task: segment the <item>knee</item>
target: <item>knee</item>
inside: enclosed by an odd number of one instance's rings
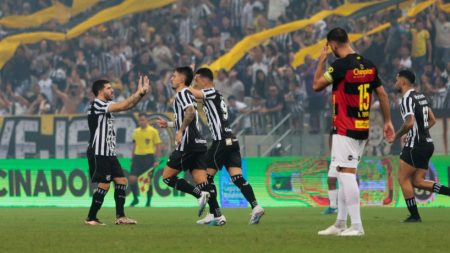
[[[110,187],[110,184],[108,183],[99,183],[97,186],[97,188],[99,188],[103,190],[108,191]]]
[[[129,179],[129,183],[131,184],[135,184],[137,181],[137,177],[135,176],[130,176]]]
[[[425,179],[419,178],[414,178],[412,184],[413,182],[413,186],[417,188],[422,188],[424,180]]]
[[[178,180],[178,177],[177,176],[173,176],[171,177],[163,178],[163,182],[167,185],[171,187],[175,188],[176,184]]]
[[[114,181],[115,184],[127,185],[128,184],[128,180],[124,177],[120,177],[122,178],[116,178]]]

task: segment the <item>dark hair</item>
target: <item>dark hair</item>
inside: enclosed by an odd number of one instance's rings
[[[209,79],[211,81],[215,80],[214,79],[213,72],[208,68],[201,68],[196,71],[196,74],[200,75],[202,77]]]
[[[146,119],[147,115],[147,114],[142,112],[140,114],[139,112],[139,117],[145,117]]]
[[[228,98],[228,101],[232,100],[236,100],[236,97],[234,95],[230,95]]]
[[[97,96],[99,92],[99,91],[103,89],[105,85],[106,84],[111,83],[107,80],[101,79],[96,81],[95,81],[92,86],[92,91],[95,96]]]
[[[342,44],[349,42],[348,34],[347,33],[343,28],[337,27],[329,31],[327,35],[327,41],[329,42],[333,41]]]
[[[182,67],[177,67],[175,71],[185,76],[185,82],[184,82],[186,86],[190,86],[192,82],[193,78],[193,71],[189,66],[186,66]]]
[[[412,71],[408,70],[401,70],[400,72],[399,70],[398,76],[401,77],[406,78],[412,85],[415,81],[415,75]]]

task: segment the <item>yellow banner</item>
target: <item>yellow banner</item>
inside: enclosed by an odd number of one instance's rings
[[[311,25],[331,15],[348,16],[366,7],[386,1],[369,1],[371,2],[359,3],[350,3],[342,5],[333,10],[327,10],[321,11],[310,18],[292,22],[248,36],[235,45],[229,52],[218,59],[209,66],[213,71],[217,71],[221,69],[224,69],[228,71],[251,49],[261,44],[272,37],[301,29],[309,25]]]
[[[326,39],[324,39],[310,46],[303,48],[295,54],[294,58],[292,64],[291,62],[292,67],[296,68],[304,63],[304,59],[307,54],[314,58],[318,58],[320,56],[321,50],[326,43]],[[361,39],[365,36],[374,35],[372,34],[378,33],[390,27],[390,23],[384,23],[364,34],[349,34],[349,38],[351,42],[353,42]],[[418,4],[411,8],[407,13],[407,17],[412,17],[423,11],[430,6],[436,2],[436,0],[428,0],[430,1],[425,1]],[[398,20],[400,23],[406,19],[403,17]]]
[[[67,33],[49,32],[34,32],[26,33],[10,36],[1,41],[0,42],[0,69],[14,56],[15,51],[20,44],[31,44],[36,43],[42,40],[51,40],[58,41],[75,38],[94,26],[116,19],[129,14],[155,9],[172,3],[176,0],[160,0],[156,1],[152,0],[127,0],[118,5],[99,12],[95,15],[71,29]],[[87,4],[88,0],[75,0],[72,10],[81,11]]]
[[[60,3],[56,1],[53,5],[40,11],[34,13],[30,15],[19,15],[7,16],[1,19],[0,20],[0,25],[5,27],[18,29],[22,28],[22,29],[34,27],[38,27],[48,22],[53,19],[55,19],[61,24],[66,23],[71,17],[76,15],[97,4],[101,0],[73,0],[73,6],[69,8]]]

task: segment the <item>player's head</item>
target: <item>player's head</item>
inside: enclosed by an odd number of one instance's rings
[[[142,128],[146,128],[148,124],[148,122],[147,115],[144,113],[139,113],[139,126]]]
[[[190,86],[191,83],[193,79],[193,70],[188,66],[184,66],[186,67],[179,67],[175,69],[171,78],[172,86],[172,88],[176,90],[177,89],[181,86]]]
[[[410,89],[414,83],[415,81],[415,75],[412,71],[408,70],[400,70],[396,78],[395,89],[400,92],[403,90]]]
[[[205,87],[205,85],[209,85],[213,83],[214,77],[213,72],[208,68],[201,68],[196,71],[195,79],[196,83],[200,85],[201,88]]]
[[[343,28],[337,27],[329,31],[327,35],[327,42],[333,53],[336,57],[340,58],[339,53],[339,49],[348,46],[349,42],[349,38],[347,33]]]
[[[114,96],[114,91],[109,81],[107,80],[102,79],[95,81],[92,86],[92,92],[96,98],[100,98],[109,101],[113,100]]]

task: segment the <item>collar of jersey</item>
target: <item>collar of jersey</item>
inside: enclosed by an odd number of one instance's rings
[[[406,92],[403,96],[405,98],[409,96],[412,91],[414,91],[414,88],[412,88]]]

